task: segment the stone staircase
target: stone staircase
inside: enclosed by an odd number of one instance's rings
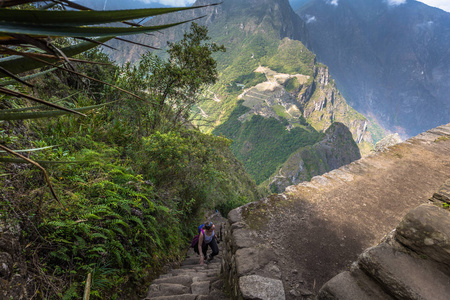
[[[204,265],[199,265],[199,257],[191,248],[187,254],[179,269],[175,269],[169,270],[166,274],[162,275],[157,279],[153,281],[149,288],[147,296],[145,300],[149,299],[156,300],[226,300],[231,299],[222,291],[224,281],[220,278],[221,262],[221,252],[212,261],[203,263]]]

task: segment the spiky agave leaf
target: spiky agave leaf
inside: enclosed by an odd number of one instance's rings
[[[74,27],[112,23],[117,22],[155,16],[169,13],[195,9],[217,5],[220,3],[206,5],[186,7],[153,8],[143,9],[121,10],[99,11],[57,11],[35,10],[22,10],[0,9],[0,23],[2,27],[10,24],[11,23],[27,25],[33,24],[36,25],[52,25],[55,27]]]
[[[46,35],[56,37],[100,37],[126,35],[132,35],[157,31],[176,26],[199,19],[200,18],[196,18],[180,22],[168,24],[152,26],[132,27],[89,27],[67,26],[56,26],[52,24],[15,23],[7,23],[0,21],[0,25],[2,34],[0,34],[0,45],[3,41],[7,41],[9,34],[38,35]]]
[[[55,117],[76,112],[82,112],[87,111],[105,106],[113,103],[117,101],[113,101],[106,103],[97,105],[78,108],[72,109],[71,111],[55,110],[50,111],[32,112],[0,112],[0,121],[7,121],[18,120],[33,119],[42,118]]]
[[[18,74],[39,68],[48,65],[48,63],[52,63],[57,62],[61,59],[57,58],[44,58],[44,62],[36,60],[30,57],[33,54],[27,53],[28,57],[25,57],[18,55],[9,56],[9,57],[0,58],[0,67],[4,68],[14,74]],[[65,47],[60,50],[65,53],[66,56],[71,57],[78,54],[82,53],[95,47],[99,44],[95,42],[104,43],[113,38],[113,36],[109,36],[111,37],[106,37],[95,39],[96,42],[88,41]],[[0,73],[0,79],[7,76],[1,73]]]

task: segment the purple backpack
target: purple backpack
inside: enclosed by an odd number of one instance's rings
[[[205,234],[202,228],[203,228],[204,224],[203,224],[199,226],[198,229],[199,234],[194,236],[191,243],[191,247],[195,249],[194,250],[197,254],[198,252],[198,244],[200,233],[201,232],[202,232],[204,236]],[[204,244],[204,241],[203,242]]]

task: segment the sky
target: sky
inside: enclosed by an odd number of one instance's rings
[[[159,3],[164,5],[175,6],[185,6],[193,4],[196,1],[194,0],[138,0],[145,3]]]
[[[430,6],[437,7],[448,12],[450,12],[450,0],[423,0],[419,2],[422,2]]]
[[[175,6],[185,6],[193,4],[196,0],[138,0],[145,3],[158,3],[166,5]],[[450,12],[450,0],[422,0],[419,2],[422,2],[430,6],[437,7],[448,12]],[[385,0],[392,5],[399,5],[404,3],[408,0]],[[338,0],[329,0],[330,5],[331,4],[336,5],[338,4]]]

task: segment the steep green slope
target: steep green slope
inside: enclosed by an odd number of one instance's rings
[[[311,128],[308,129],[297,127],[289,131],[285,130],[289,123],[286,119],[265,118],[258,115],[253,115],[247,122],[240,122],[239,117],[249,111],[249,108],[243,106],[241,101],[226,122],[217,127],[213,132],[216,135],[222,135],[230,138],[234,141],[231,147],[237,158],[243,162],[247,170],[255,180],[258,185],[268,178],[276,169],[280,164],[284,163],[291,154],[299,148],[316,143],[322,135]]]
[[[269,178],[286,160],[292,153],[304,146],[318,142],[317,133],[326,130],[333,122],[340,122],[347,126],[361,150],[366,154],[372,148],[373,140],[367,129],[370,123],[366,118],[352,109],[338,91],[325,66],[317,63],[315,55],[304,46],[308,40],[305,24],[292,10],[287,0],[242,1],[230,0],[217,7],[206,9],[200,13],[179,14],[163,21],[178,21],[203,14],[207,16],[201,22],[208,25],[212,39],[217,43],[224,44],[227,49],[227,53],[218,53],[215,57],[218,63],[219,81],[204,93],[205,99],[194,108],[197,118],[192,122],[205,132],[213,132],[235,140],[232,148],[235,155],[243,161],[245,167],[259,184]],[[162,46],[165,40],[176,37],[177,33],[169,30],[155,45]],[[196,2],[196,5],[212,2],[203,0]],[[158,22],[157,17],[151,22]]]
[[[313,145],[309,145],[301,148],[292,154],[270,178],[260,185],[266,189],[268,189],[272,192],[278,193],[284,191],[287,186],[294,185],[304,181],[309,181],[312,177],[323,174],[339,167],[350,163],[353,161],[361,158],[360,152],[347,127],[341,123],[335,122],[322,134],[323,138],[318,142]]]

